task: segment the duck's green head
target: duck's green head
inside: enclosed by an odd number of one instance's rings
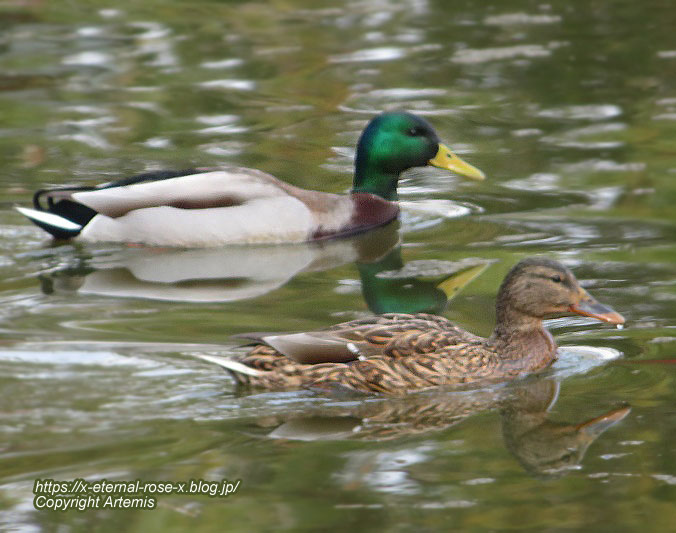
[[[360,136],[357,147],[353,192],[366,192],[378,195],[388,200],[396,200],[398,179],[401,172],[413,167],[430,165],[449,170],[471,179],[484,180],[484,174],[476,168],[463,161],[444,145],[440,143],[438,136],[430,124],[422,118],[407,112],[387,112],[379,115],[372,119]]]

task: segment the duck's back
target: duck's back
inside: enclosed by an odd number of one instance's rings
[[[82,231],[79,238],[86,241],[135,242],[156,245],[196,247],[265,242],[300,242],[306,240],[313,230],[313,215],[304,203],[288,193],[283,182],[268,174],[252,169],[237,167],[226,168],[179,177],[74,193],[72,199],[93,209],[98,213]]]
[[[254,385],[258,384],[269,387],[288,386],[301,386],[313,384],[335,384],[366,392],[395,392],[424,388],[449,382],[449,376],[458,378],[453,382],[465,382],[462,370],[467,370],[467,356],[484,347],[486,340],[456,326],[446,318],[428,314],[404,314],[394,313],[358,319],[315,332],[283,335],[264,335],[256,337],[264,343],[257,346],[239,362],[263,373],[257,376],[237,375],[238,380]]]
[[[233,166],[210,169],[199,169],[194,173],[158,179],[137,179],[121,180],[95,189],[72,192],[70,196],[74,200],[89,207],[98,213],[114,218],[121,217],[134,210],[163,206],[189,210],[241,205],[252,200],[288,196],[283,183],[272,175],[253,169]]]

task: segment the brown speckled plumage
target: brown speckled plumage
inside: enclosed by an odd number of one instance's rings
[[[545,368],[556,359],[556,345],[551,335],[542,326],[542,318],[548,314],[568,311],[593,317],[612,323],[623,323],[622,317],[609,308],[598,303],[581,288],[572,273],[560,263],[539,258],[522,260],[513,268],[502,283],[497,300],[497,324],[490,338],[482,338],[465,331],[442,317],[426,314],[388,314],[350,321],[320,331],[303,334],[263,336],[260,343],[237,362],[253,370],[245,374],[229,367],[238,383],[275,389],[314,386],[339,386],[362,392],[395,394],[443,385],[452,385],[509,379]],[[329,359],[322,353],[331,350]]]

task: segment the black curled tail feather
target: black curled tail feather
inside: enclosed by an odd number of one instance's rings
[[[99,190],[138,184],[151,181],[157,181],[215,170],[208,168],[175,170],[152,171],[95,186],[78,186],[37,190],[33,196],[33,204],[34,210],[22,208],[16,208],[39,227],[52,235],[55,239],[69,239],[77,236],[82,230],[98,213],[93,209],[72,199],[73,193]],[[60,218],[55,218],[41,215],[45,212]]]
[[[56,239],[67,239],[76,237],[85,226],[97,215],[96,211],[80,203],[73,200],[68,196],[72,193],[78,191],[93,190],[90,186],[65,189],[43,189],[36,192],[33,197],[34,211],[25,209],[19,210],[36,225],[50,234]],[[59,217],[62,221],[41,216],[44,212]]]

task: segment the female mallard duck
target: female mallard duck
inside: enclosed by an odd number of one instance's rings
[[[37,191],[33,200],[35,209],[16,207],[19,211],[57,239],[77,238],[91,242],[123,242],[162,246],[198,247],[240,243],[302,242],[356,234],[388,223],[398,216],[397,186],[400,173],[412,167],[430,165],[446,169],[473,179],[484,179],[483,173],[460,159],[441,143],[432,127],[423,118],[404,112],[378,114],[367,126],[358,140],[353,187],[350,195],[339,195],[297,188],[259,170],[237,167],[201,168],[188,171],[149,173],[93,187],[75,187]]]
[[[438,386],[510,379],[548,367],[556,358],[556,342],[542,324],[543,317],[553,313],[570,312],[592,317],[613,324],[623,324],[624,318],[609,307],[598,302],[581,287],[569,269],[557,262],[541,258],[531,258],[520,261],[508,274],[499,289],[496,305],[497,320],[493,334],[486,339],[462,330],[443,317],[425,314],[389,314],[351,321],[315,332],[253,337],[260,343],[247,355],[238,361],[218,357],[202,356],[230,370],[239,383],[272,388],[315,386],[341,386],[364,392],[398,393]]]

